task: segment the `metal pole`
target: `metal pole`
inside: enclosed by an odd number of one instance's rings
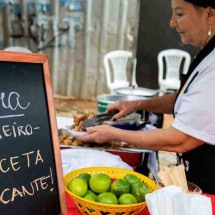
[[[80,87],[81,97],[86,98],[88,97],[88,82],[87,84],[88,78],[88,70],[90,63],[90,28],[91,22],[92,4],[92,0],[87,0],[86,3],[87,7],[86,8],[86,13],[85,30],[86,28],[85,35],[85,58],[84,73],[82,77],[81,75],[81,82]]]
[[[118,44],[118,49],[124,50],[122,49],[124,49],[125,33],[127,21],[128,5],[128,0],[121,0],[120,5],[121,10],[120,13],[119,22],[118,24],[119,28],[117,44]]]
[[[53,57],[52,66],[52,74],[53,90],[55,94],[58,92],[58,79],[59,55],[59,35],[58,37],[59,32],[58,28],[59,18],[59,0],[54,0],[54,3],[52,4],[53,8],[53,31],[55,40],[54,41]]]
[[[107,43],[107,34],[108,24],[110,13],[110,1],[108,0],[104,0],[103,3],[103,9],[102,14],[103,14],[102,18],[102,22],[100,32],[99,52],[98,68],[97,73],[97,80],[96,87],[97,85],[96,94],[100,94],[103,93],[104,84],[105,80],[104,73],[104,68],[103,63],[104,55],[106,54],[107,50],[106,51]]]

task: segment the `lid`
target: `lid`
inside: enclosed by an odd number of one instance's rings
[[[152,97],[157,95],[158,94],[158,90],[151,89],[140,87],[135,88],[127,87],[128,88],[123,88],[115,89],[115,91],[117,94],[130,95],[143,96],[148,97]]]
[[[116,102],[117,101],[127,101],[142,100],[143,98],[138,97],[140,96],[131,95],[127,95],[111,94],[105,94],[97,96],[97,100],[98,102],[102,102],[112,104]]]

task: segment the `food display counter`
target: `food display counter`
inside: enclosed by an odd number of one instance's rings
[[[133,167],[133,166],[137,166],[143,161],[143,157],[142,156],[143,152],[141,151],[137,151],[133,149],[125,149],[130,151],[125,151],[121,149],[107,149],[104,151],[112,152],[110,153],[115,154],[119,155],[119,153],[123,161],[127,163]],[[78,210],[77,206],[67,193],[66,194],[66,199],[67,209],[68,215],[81,215],[81,214]],[[212,202],[212,206],[213,214],[215,215],[215,195],[203,194],[204,195],[210,197]],[[71,119],[68,119],[68,123],[64,124],[65,122],[63,119],[63,124],[61,127],[58,120],[58,129],[63,128],[68,125],[71,125]],[[141,215],[149,215],[149,212],[147,208],[145,208],[138,214]],[[74,147],[72,146],[64,146],[60,145],[61,147],[61,149],[72,148]],[[128,159],[128,155],[133,157],[131,158],[133,159]],[[134,162],[135,160],[135,163],[129,163],[130,161]],[[73,148],[78,148],[77,146]],[[133,158],[135,157],[136,159],[134,160]]]
[[[153,153],[153,151],[139,148],[127,147],[123,146],[118,146],[118,142],[117,144],[113,143],[107,144],[102,144],[104,145],[94,143],[88,144],[72,144],[74,143],[68,144],[66,144],[62,143],[67,141],[67,140],[71,142],[71,138],[72,134],[69,133],[73,130],[71,130],[71,126],[74,122],[73,118],[65,117],[57,117],[58,131],[60,138],[60,148],[61,150],[68,149],[91,149],[105,151],[110,153],[114,155],[119,155],[122,160],[135,169],[136,169],[137,166],[141,165],[144,159],[145,152],[146,153]]]

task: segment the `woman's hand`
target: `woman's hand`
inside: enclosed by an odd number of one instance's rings
[[[119,101],[117,102],[112,105],[108,107],[107,108],[107,112],[112,112],[116,110],[119,110],[119,113],[118,113],[113,116],[113,119],[117,120],[136,111],[138,108],[138,101]]]
[[[120,131],[120,129],[118,129],[112,126],[106,125],[98,125],[100,126],[95,126],[86,128],[86,132],[90,134],[82,136],[76,137],[79,139],[84,142],[91,142],[102,143],[110,141],[115,140],[117,139],[117,135]]]

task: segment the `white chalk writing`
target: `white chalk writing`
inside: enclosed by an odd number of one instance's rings
[[[10,92],[8,96],[9,97],[6,97],[4,92],[2,92],[0,96],[1,106],[6,109],[17,110],[15,109],[19,108],[23,110],[27,109],[29,107],[30,103],[31,102],[27,102],[27,104],[25,105],[23,104],[22,106],[20,103],[20,95],[18,93],[14,92]]]

